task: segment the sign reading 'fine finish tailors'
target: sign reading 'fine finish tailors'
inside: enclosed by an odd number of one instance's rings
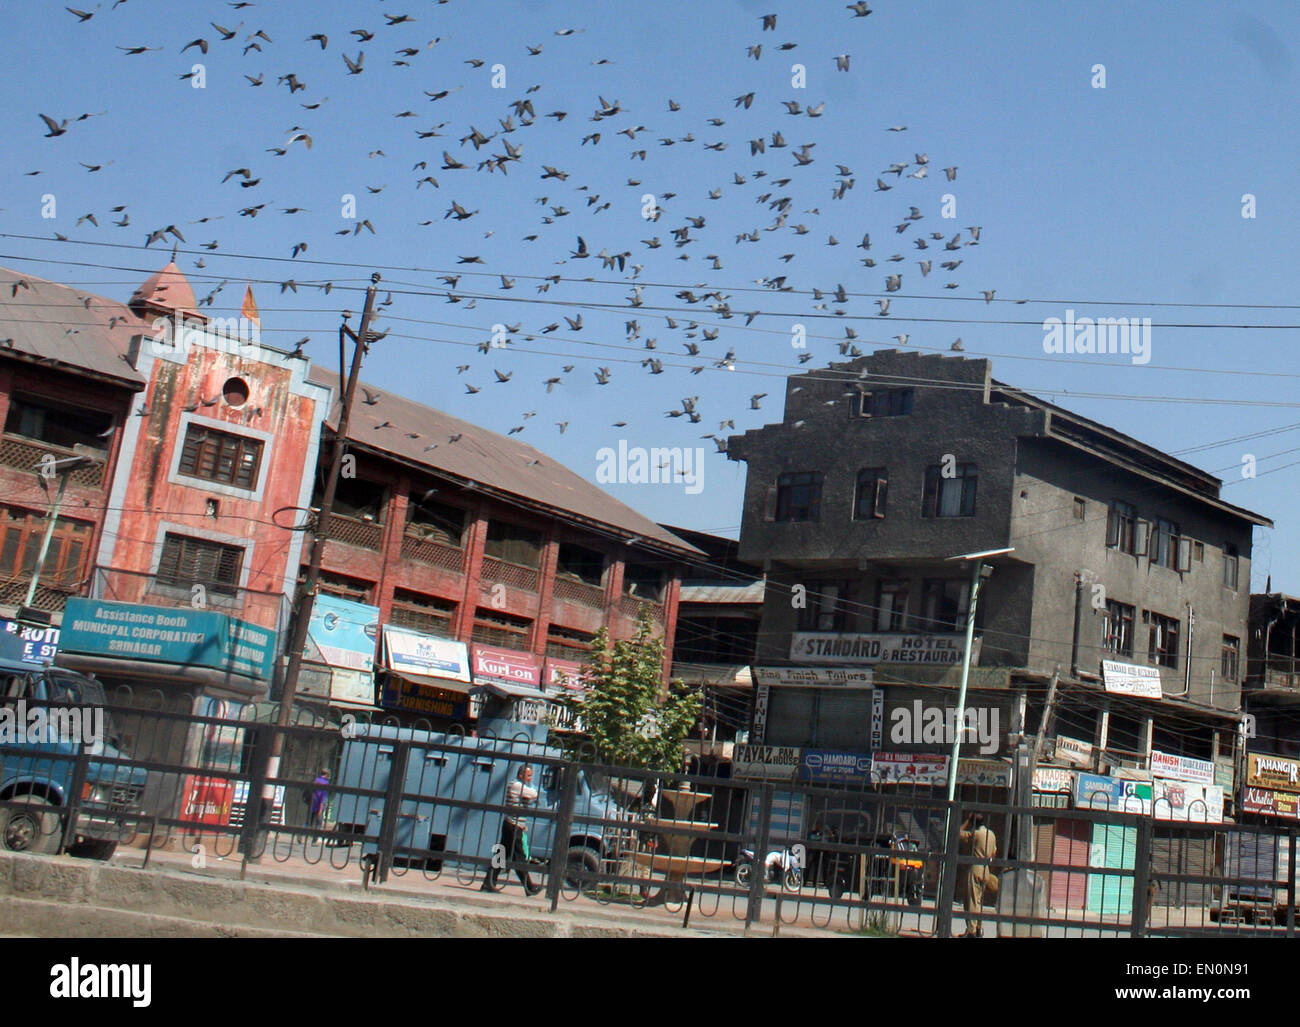
[[[965,652],[965,636],[961,634],[908,634],[796,632],[792,638],[789,657],[792,662],[859,664],[884,663],[954,665],[962,663]],[[975,640],[972,649],[972,663],[978,662],[980,640]]]
[[[66,604],[59,646],[61,652],[178,664],[227,671],[263,680],[271,676],[277,633],[212,610],[163,607],[85,599],[71,599]]]

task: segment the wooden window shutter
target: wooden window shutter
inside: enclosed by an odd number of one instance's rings
[[[1175,539],[1177,547],[1175,558],[1175,570],[1179,572],[1185,572],[1190,570],[1191,554],[1191,539],[1184,536],[1180,536]]]
[[[875,482],[875,492],[872,513],[873,517],[883,519],[885,516],[888,482],[887,478],[878,478]]]
[[[1146,556],[1148,552],[1151,529],[1151,523],[1144,519],[1138,518],[1135,527],[1135,542],[1133,556]]]
[[[769,521],[775,521],[778,498],[778,487],[775,485],[769,485],[766,490],[764,512],[764,520]]]

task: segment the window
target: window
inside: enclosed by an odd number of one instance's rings
[[[1224,543],[1223,582],[1224,587],[1234,590],[1238,590],[1239,560],[1238,548],[1233,543]]]
[[[383,524],[388,490],[381,484],[357,478],[342,477],[337,482],[332,514],[372,523]],[[323,500],[323,489],[318,480],[312,506],[319,508]]]
[[[805,596],[806,606],[799,610],[798,629],[804,631],[837,632],[849,630],[848,622],[850,615],[852,587],[850,582],[828,581],[810,583]]]
[[[543,533],[506,522],[491,520],[488,526],[485,550],[486,555],[506,562],[532,568],[540,567],[544,543]]]
[[[905,631],[909,595],[908,582],[904,580],[881,580],[878,585],[876,608],[876,630],[882,632]]]
[[[392,625],[435,635],[450,637],[456,608],[456,602],[397,588],[394,593],[389,620]]]
[[[1152,523],[1150,550],[1150,560],[1153,564],[1172,569],[1175,565],[1175,557],[1178,538],[1178,524],[1164,518],[1156,517]]]
[[[886,468],[867,468],[859,471],[857,478],[854,509],[854,519],[861,520],[876,518],[884,518],[888,483],[888,472]]]
[[[1239,639],[1225,634],[1222,641],[1221,660],[1221,670],[1222,678],[1228,682],[1236,682],[1238,673],[1240,649]]]
[[[413,495],[407,507],[406,535],[457,548],[462,548],[466,513],[463,509],[433,500],[417,501]]]
[[[194,477],[247,489],[256,489],[263,446],[262,441],[190,423],[187,429],[179,466],[180,473]]]
[[[362,603],[369,603],[374,585],[370,582],[338,574],[322,571],[318,577],[318,592]]]
[[[80,407],[65,406],[42,398],[15,395],[11,398],[4,429],[6,434],[15,435],[65,449],[80,445],[101,450],[108,448],[106,437],[115,424],[111,414]]]
[[[1192,546],[1192,553],[1193,559],[1197,562],[1203,562],[1204,556],[1204,544],[1200,541],[1193,541]]]
[[[1134,649],[1135,607],[1108,599],[1106,603],[1105,619],[1103,631],[1103,651],[1107,653],[1132,658]]]
[[[1180,621],[1149,611],[1143,611],[1143,621],[1148,627],[1148,660],[1153,665],[1176,669],[1178,665],[1178,648]]]
[[[561,543],[558,550],[557,574],[575,579],[589,585],[600,586],[603,580],[605,557],[601,552],[571,543]]]
[[[39,513],[15,507],[0,506],[0,582],[29,581],[34,571],[47,525],[47,519]],[[40,577],[41,585],[64,589],[75,589],[80,585],[85,575],[83,564],[88,558],[88,548],[93,529],[93,524],[61,517],[56,523]]]
[[[216,542],[205,539],[171,533],[167,533],[164,538],[157,574],[158,583],[188,587],[199,582],[215,592],[233,595],[238,588],[244,555],[243,547]]]
[[[1115,500],[1110,503],[1107,525],[1107,545],[1124,553],[1137,554],[1136,539],[1137,509],[1130,504]]]
[[[922,517],[941,517],[974,516],[977,479],[977,466],[971,462],[956,465],[954,477],[944,477],[941,465],[932,465],[926,469]]]
[[[532,621],[491,610],[480,608],[476,613],[471,637],[473,642],[524,651],[528,650]]]
[[[776,521],[818,521],[823,481],[823,475],[818,472],[794,472],[782,474],[778,477],[775,516]]]
[[[590,650],[595,635],[589,633],[552,624],[548,630],[546,656],[577,661],[581,662]]]
[[[1085,520],[1086,503],[1085,499],[1078,497],[1074,497],[1073,502],[1073,515],[1074,519],[1081,520]]]
[[[860,390],[854,399],[853,408],[856,417],[882,417],[910,415],[913,409],[914,389],[878,389],[870,391]]]
[[[663,569],[644,565],[628,563],[624,567],[623,590],[626,595],[655,603],[662,602],[666,577]]]
[[[921,609],[922,631],[953,632],[965,628],[968,607],[969,581],[962,579],[926,579],[923,583]]]

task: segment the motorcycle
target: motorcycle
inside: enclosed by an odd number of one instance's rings
[[[803,873],[801,862],[790,849],[770,851],[764,859],[764,880],[769,883],[781,883],[787,891],[798,891],[802,887]],[[756,862],[755,851],[742,848],[734,865],[734,878],[737,885],[744,889],[749,889]]]

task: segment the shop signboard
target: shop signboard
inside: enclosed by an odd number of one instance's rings
[[[815,783],[855,785],[869,783],[871,778],[872,761],[870,755],[818,749],[804,749],[799,768],[799,779]]]
[[[565,691],[573,693],[581,693],[585,688],[583,677],[583,666],[580,662],[547,657],[544,668],[545,691]]]
[[[1219,785],[1228,794],[1233,794],[1236,773],[1235,768],[1235,762],[1231,756],[1221,756],[1214,759],[1215,772],[1214,777],[1214,783]]]
[[[66,604],[59,642],[60,651],[85,655],[168,663],[230,672],[265,681],[271,678],[277,633],[216,611],[183,607],[165,607],[87,599],[69,599]]]
[[[387,668],[398,674],[412,674],[424,677],[443,678],[468,684],[471,680],[468,651],[465,643],[386,626],[383,630]]]
[[[1093,758],[1093,744],[1066,736],[1057,735],[1054,751],[1054,759],[1062,760],[1076,766],[1087,767],[1091,766]]]
[[[912,684],[930,687],[944,687],[959,688],[961,680],[962,668],[960,661],[956,664],[941,665],[905,664],[884,662],[873,665],[876,685]],[[968,688],[976,690],[987,689],[1009,689],[1012,674],[1009,668],[971,666],[968,675]]]
[[[1034,791],[1054,793],[1065,792],[1073,794],[1075,785],[1075,772],[1067,768],[1041,766],[1034,769],[1032,781],[1032,787]]]
[[[1128,780],[1082,772],[1078,772],[1076,780],[1074,802],[1076,808],[1138,814],[1150,816],[1152,811],[1152,786],[1151,782]]]
[[[41,665],[53,660],[57,653],[61,629],[53,626],[38,627],[7,619],[0,619],[0,658],[4,659]]]
[[[356,706],[374,707],[374,675],[372,671],[361,671],[304,662],[300,666],[298,689],[300,694],[320,696],[336,704]]]
[[[872,754],[872,782],[880,784],[901,784],[932,785],[947,784],[948,756],[930,753],[889,752]]]
[[[1215,775],[1216,769],[1213,761],[1169,754],[1154,750],[1151,753],[1150,768],[1152,775],[1167,779],[1181,780],[1204,785],[1216,785]]]
[[[962,758],[958,760],[957,784],[974,785],[997,788],[1009,788],[1011,779],[1011,764],[996,760],[968,759]]]
[[[1292,792],[1300,792],[1300,761],[1265,754],[1247,753],[1247,774],[1246,783],[1249,787]]]
[[[1102,661],[1104,685],[1107,692],[1157,699],[1163,698],[1158,668],[1131,664],[1107,660]]]
[[[752,743],[762,743],[765,737],[770,697],[770,687],[759,683],[755,689],[755,697],[752,715],[751,739]]]
[[[836,667],[755,667],[754,672],[755,681],[761,685],[786,687],[851,688],[870,688],[873,684],[873,670],[869,667],[840,668]]]
[[[470,716],[469,695],[464,692],[440,688],[398,676],[390,676],[385,682],[382,692],[382,705],[389,708],[396,708],[427,716],[434,716],[457,720],[465,720]]]
[[[327,594],[319,594],[314,601],[308,628],[308,639],[304,649],[304,657],[316,663],[373,674],[380,611],[377,607]]]
[[[965,654],[965,635],[959,633],[925,634],[806,632],[795,632],[792,638],[789,657],[791,663],[816,663],[860,666],[884,663],[938,665],[961,665]],[[979,639],[972,646],[972,663],[978,663]]]
[[[474,679],[478,682],[485,679],[525,686],[534,689],[540,689],[542,678],[541,663],[536,656],[528,653],[475,644],[471,648]]]
[[[774,746],[758,744],[736,744],[733,756],[732,775],[736,778],[779,780],[794,780],[800,766],[800,749],[796,747]]]
[[[1244,812],[1255,813],[1289,819],[1300,819],[1300,796],[1294,793],[1283,792],[1271,789],[1246,786],[1243,791],[1241,808]]]
[[[1204,823],[1220,823],[1223,818],[1223,792],[1217,785],[1198,783],[1185,780],[1155,777],[1151,782],[1153,795],[1152,804],[1155,819]]]

